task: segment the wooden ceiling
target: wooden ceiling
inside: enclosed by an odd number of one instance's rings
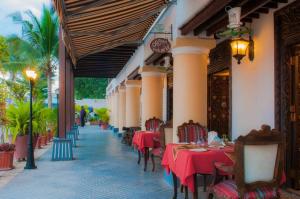
[[[58,14],[63,31],[63,39],[67,50],[73,62],[76,76],[96,76],[115,77],[124,66],[137,48],[143,42],[141,41],[160,13],[168,4],[170,0],[53,0],[56,9]]]
[[[206,31],[207,36],[210,36],[219,31],[225,29],[228,23],[228,16],[225,10],[225,6],[238,7],[242,7],[241,20],[242,22],[246,22],[251,23],[254,19],[258,19],[261,14],[266,14],[270,12],[268,10],[278,8],[278,3],[288,3],[288,0],[214,0],[209,4],[196,15],[189,21],[180,28],[183,35],[187,35],[188,33],[192,32],[196,35],[198,35],[204,31]]]

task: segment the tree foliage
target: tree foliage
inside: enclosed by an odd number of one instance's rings
[[[75,98],[80,100],[81,99],[85,98],[94,99],[104,99],[106,94],[106,88],[108,84],[108,80],[105,78],[76,78],[75,81]]]
[[[41,17],[39,18],[30,11],[25,12],[27,18],[22,17],[21,13],[16,13],[11,16],[14,22],[22,25],[22,31],[23,39],[27,41],[39,54],[38,61],[40,69],[47,77],[48,91],[48,107],[52,109],[52,92],[51,94],[52,86],[52,81],[53,71],[56,67],[57,63],[58,51],[59,37],[58,33],[59,25],[58,18],[53,7],[48,7],[44,6],[43,8]]]
[[[8,60],[9,55],[8,50],[8,46],[6,40],[3,36],[0,36],[0,66],[2,66],[2,63]]]

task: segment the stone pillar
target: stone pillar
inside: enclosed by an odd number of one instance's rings
[[[142,109],[141,119],[142,121],[141,126],[142,124],[142,129],[145,129],[145,121],[150,118],[155,117],[161,119],[163,119],[163,96],[164,78],[166,78],[165,71],[158,67],[150,66],[144,66],[139,71],[142,77],[142,93],[141,97]]]
[[[113,108],[114,112],[113,114],[114,116],[114,128],[118,128],[119,123],[118,122],[118,116],[119,102],[118,104],[119,98],[119,93],[117,89],[114,91],[114,100],[113,104],[114,110]]]
[[[208,56],[209,50],[215,47],[215,40],[209,40],[193,38],[177,38],[174,44],[172,52],[174,59],[173,73],[174,77],[173,82],[173,141],[178,142],[177,131],[177,127],[183,123],[192,120],[206,126],[207,124],[207,72]]]
[[[118,90],[119,94],[118,107],[118,125],[119,131],[123,131],[122,130],[125,125],[125,120],[126,104],[126,97],[125,86],[119,86]]]
[[[111,125],[111,120],[112,116],[111,112],[112,108],[111,101],[111,93],[108,93],[106,98],[107,102],[108,109],[110,117],[109,125],[110,123]]]
[[[140,104],[141,98],[140,100],[141,90],[141,81],[139,80],[127,80],[125,84],[126,84],[126,117],[125,127],[136,127],[140,126]]]

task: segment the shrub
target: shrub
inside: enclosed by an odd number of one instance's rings
[[[14,151],[15,149],[15,145],[13,144],[3,143],[5,144],[0,144],[0,152],[5,151],[5,152]]]

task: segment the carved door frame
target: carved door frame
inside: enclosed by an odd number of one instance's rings
[[[220,72],[225,70],[229,70],[230,75],[229,78],[229,115],[228,134],[231,139],[232,137],[232,56],[230,44],[230,40],[226,40],[224,41],[219,43],[215,48],[210,50],[209,57],[208,71],[207,78],[209,81],[209,76],[215,73]],[[207,96],[209,96],[209,93],[207,93]],[[209,116],[209,113],[206,115]],[[208,120],[206,121],[209,121],[209,117]]]
[[[291,82],[288,65],[289,61],[289,51],[290,47],[300,42],[300,1],[295,1],[274,13],[274,22],[275,44],[275,86],[275,128],[277,129],[286,135],[287,143],[289,143],[292,141],[291,132],[290,109],[291,91],[290,93],[291,86],[290,82]],[[286,168],[288,172],[291,167],[290,163],[292,153],[291,149],[287,146]]]

